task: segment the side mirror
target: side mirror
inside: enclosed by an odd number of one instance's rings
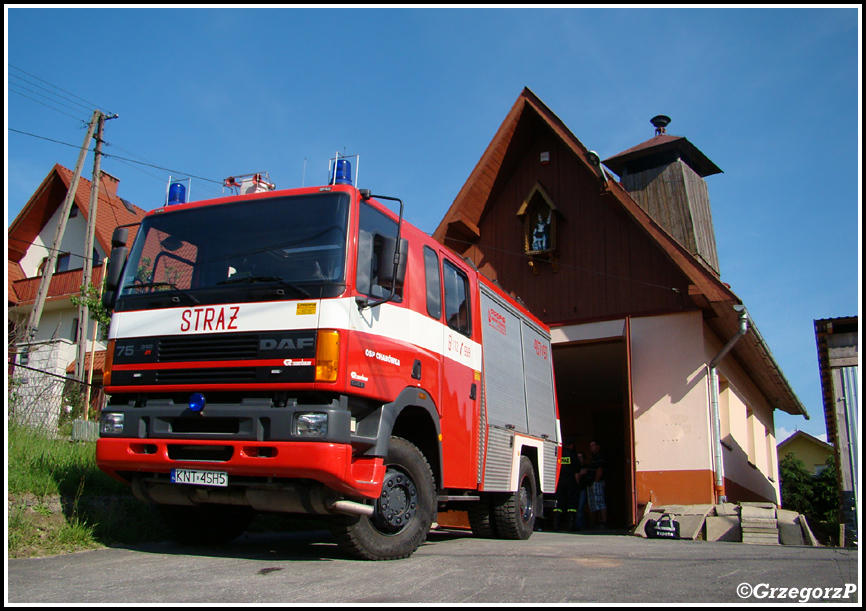
[[[408,242],[406,239],[400,239],[400,244],[399,255],[397,252],[397,239],[393,237],[386,237],[383,242],[378,269],[378,281],[381,286],[394,290],[403,285],[405,277],[407,264]]]
[[[109,263],[105,278],[105,288],[102,297],[102,304],[108,310],[112,310],[117,296],[123,270],[128,254],[128,248],[124,246],[116,246],[111,251]],[[114,235],[111,241],[114,243]],[[116,229],[115,234],[118,234]]]
[[[102,295],[102,303],[106,310],[113,310],[114,305],[116,298],[116,291],[111,291],[105,290]]]
[[[112,248],[116,248],[126,246],[128,239],[128,228],[124,227],[118,227],[113,232],[111,240]]]
[[[128,254],[128,248],[123,246],[113,248],[111,252],[109,266],[106,275],[106,291],[116,291],[119,287],[121,276]]]

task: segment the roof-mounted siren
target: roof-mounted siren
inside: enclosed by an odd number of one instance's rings
[[[352,155],[348,156],[337,153],[334,158],[329,160],[329,185],[341,184],[350,186],[358,184],[359,160],[359,155]],[[356,164],[354,181],[352,177],[352,166],[348,159],[355,157]]]
[[[667,125],[671,123],[671,118],[665,115],[657,115],[651,119],[651,123],[655,128],[656,137],[657,136],[666,134],[666,129]]]
[[[245,195],[246,194],[267,192],[275,190],[275,184],[270,182],[269,174],[265,172],[233,176],[224,179],[223,187],[231,189],[233,194]]]
[[[191,179],[173,179],[170,175],[167,187],[166,198],[166,206],[185,203],[188,201],[188,196],[191,191]]]

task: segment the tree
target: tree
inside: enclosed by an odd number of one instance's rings
[[[102,303],[101,296],[103,288],[94,286],[91,282],[87,285],[80,288],[80,295],[71,295],[70,302],[77,307],[85,303],[88,308],[90,319],[99,323],[99,327],[101,331],[100,336],[101,340],[106,340],[111,315]]]
[[[828,521],[832,522],[837,520],[840,500],[840,496],[838,487],[835,457],[831,455],[826,462],[826,468],[813,478],[813,497],[812,504],[815,517],[822,521]]]
[[[827,467],[816,475],[810,474],[803,462],[795,457],[793,453],[788,453],[779,463],[781,485],[782,507],[805,515],[818,522],[836,522],[839,503],[835,458],[831,456],[826,463]]]
[[[793,453],[788,453],[779,463],[781,486],[782,507],[786,509],[807,515],[813,515],[812,500],[814,495],[813,490],[813,478],[802,461],[796,458]]]

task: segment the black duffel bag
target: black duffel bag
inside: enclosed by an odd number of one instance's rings
[[[648,538],[671,539],[677,540],[680,539],[680,524],[669,514],[664,514],[657,520],[648,520],[645,527],[645,532]]]

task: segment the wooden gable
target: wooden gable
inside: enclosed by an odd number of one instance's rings
[[[737,333],[740,325],[734,306],[743,304],[733,291],[643,209],[618,181],[601,169],[598,156],[587,149],[549,108],[528,89],[524,89],[432,236],[461,255],[472,260],[481,272],[496,280],[548,325],[697,309],[702,310],[705,323],[723,344]],[[731,351],[773,408],[809,417],[752,321],[747,335]],[[555,252],[531,257],[525,253],[526,228],[518,213],[535,186],[540,185],[559,214]]]
[[[462,192],[463,202],[448,213],[434,236],[473,262],[486,276],[499,280],[504,289],[521,298],[529,309],[548,324],[649,312],[680,310],[695,307],[688,297],[690,281],[640,225],[625,212],[608,190],[598,171],[586,161],[587,150],[562,126],[541,116],[546,108],[526,90],[522,96],[524,104],[515,106],[477,169],[479,184],[471,184],[472,178]],[[525,215],[532,196],[539,193],[553,212],[555,235],[553,252],[534,255],[529,247]],[[471,224],[477,227],[475,235],[462,229]]]

